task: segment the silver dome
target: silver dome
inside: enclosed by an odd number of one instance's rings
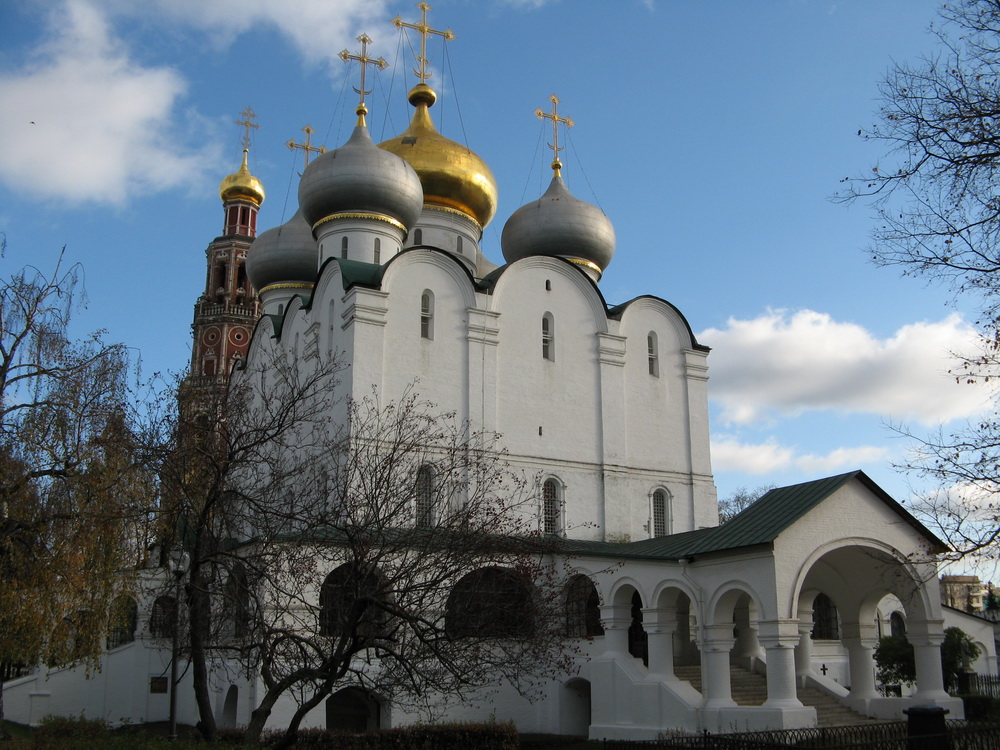
[[[284,224],[261,233],[255,240],[247,253],[246,268],[249,279],[258,291],[274,283],[313,283],[317,277],[319,252],[310,228],[299,209],[289,221]]]
[[[402,159],[376,146],[373,142],[366,127],[358,125],[350,138],[341,148],[322,154],[310,163],[300,181],[298,195],[302,212],[310,227],[334,214],[342,212],[369,212],[387,216],[400,222],[407,231],[416,221],[423,207],[423,194],[419,178],[413,168]]]
[[[502,252],[508,264],[529,256],[552,256],[581,261],[595,265],[602,271],[609,265],[614,252],[616,242],[614,228],[603,212],[594,205],[578,199],[571,194],[559,174],[555,174],[545,193],[538,199],[519,208],[507,221],[501,235]]]

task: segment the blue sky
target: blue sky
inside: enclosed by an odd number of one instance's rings
[[[439,102],[432,112],[440,131],[474,149],[494,169],[501,205],[482,242],[488,258],[500,263],[499,237],[505,218],[548,184],[551,132],[532,115],[555,92],[576,124],[567,134],[564,175],[574,195],[600,205],[617,228],[618,250],[600,286],[610,304],[653,293],[679,306],[702,342],[710,346],[714,468],[721,497],[741,485],[786,484],[861,467],[900,500],[908,495],[907,479],[890,468],[907,446],[884,425],[901,421],[920,431],[958,425],[984,407],[987,394],[950,382],[950,353],[968,345],[970,311],[950,305],[949,291],[869,264],[865,250],[872,221],[868,207],[833,204],[840,179],[869,170],[883,155],[856,134],[874,121],[880,79],[893,61],[909,61],[935,48],[927,29],[938,8],[933,0],[603,0],[434,0],[429,22],[457,34],[453,42],[429,45]],[[399,134],[408,122],[413,61],[389,19],[418,20],[415,3],[383,0],[145,0],[6,0],[0,9],[0,225],[9,245],[0,265],[5,276],[29,261],[48,269],[64,244],[68,261],[84,264],[90,305],[78,315],[79,330],[107,329],[108,338],[134,346],[146,372],[182,370],[188,361],[193,303],[204,287],[204,248],[222,228],[217,183],[239,165],[241,131],[232,123],[248,104],[260,118],[249,165],[267,188],[260,228],[277,225],[292,215],[301,156],[283,145],[309,123],[329,148],[344,143],[352,125],[357,69],[336,57],[362,31],[375,39],[370,51],[391,63],[372,84],[369,125],[377,141]]]

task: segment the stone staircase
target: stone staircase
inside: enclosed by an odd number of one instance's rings
[[[815,688],[798,688],[797,695],[800,701],[805,705],[814,707],[817,712],[818,726],[823,727],[873,723],[879,721],[861,715],[842,705],[833,697]],[[740,706],[758,706],[763,704],[767,699],[766,677],[731,664],[731,688],[733,700]],[[702,690],[700,666],[677,666],[674,670],[677,677],[688,682],[698,691]]]

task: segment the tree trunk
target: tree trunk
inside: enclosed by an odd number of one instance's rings
[[[285,733],[278,741],[275,745],[275,750],[284,750],[291,747],[295,744],[297,738],[297,734],[301,721],[307,713],[315,707],[330,694],[332,687],[332,683],[328,680],[309,700],[299,706],[289,723]]]
[[[202,585],[200,566],[193,566],[187,595],[190,623],[190,637],[192,677],[196,703],[199,713],[198,729],[206,741],[213,741],[216,730],[216,723],[211,703],[211,696],[208,683],[209,674],[207,664],[206,639],[210,628],[209,615],[210,600]]]

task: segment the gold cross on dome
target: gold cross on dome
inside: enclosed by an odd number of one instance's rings
[[[306,125],[302,130],[306,135],[303,143],[296,143],[292,138],[285,144],[290,150],[301,149],[304,153],[304,168],[309,166],[310,153],[314,152],[321,154],[326,152],[325,146],[312,146],[310,142],[311,136],[315,132],[310,125]]]
[[[349,53],[346,48],[338,54],[346,62],[353,60],[359,62],[361,70],[360,88],[354,86],[354,91],[360,94],[360,100],[356,112],[359,116],[359,125],[364,124],[363,118],[367,111],[364,97],[372,92],[365,88],[367,66],[372,65],[381,70],[387,67],[388,63],[381,57],[377,58],[370,58],[367,54],[367,45],[373,41],[368,35],[364,33],[355,39],[361,43],[361,51],[360,55]]]
[[[558,175],[562,165],[557,153],[563,149],[558,144],[558,126],[560,122],[568,128],[575,124],[571,118],[558,115],[557,107],[560,102],[559,98],[554,93],[548,98],[552,103],[552,109],[551,113],[546,113],[541,108],[535,109],[535,115],[540,119],[549,119],[552,121],[553,133],[553,143],[548,145],[553,151],[553,161],[551,166]]]
[[[442,35],[446,41],[456,38],[450,29],[440,30],[432,29],[427,23],[426,14],[432,8],[425,2],[421,2],[416,6],[421,12],[421,22],[413,24],[402,21],[400,15],[393,19],[394,25],[398,28],[410,28],[419,32],[421,39],[421,45],[420,54],[418,58],[419,68],[414,70],[422,84],[432,75],[427,70],[426,44],[428,36],[432,34]]]
[[[245,128],[245,132],[241,140],[244,149],[249,149],[251,144],[250,137],[251,129],[257,129],[261,126],[256,121],[256,115],[251,106],[247,106],[240,114],[244,119],[235,121],[235,124],[239,125]]]

